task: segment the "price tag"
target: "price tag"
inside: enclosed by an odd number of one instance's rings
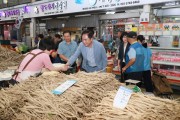
[[[56,89],[51,92],[54,94],[59,95],[63,93],[69,88],[77,82],[76,80],[68,80],[62,84],[56,88]]]
[[[133,91],[125,87],[121,86],[120,87],[114,99],[113,106],[114,107],[122,109],[124,109],[128,103],[129,100]]]

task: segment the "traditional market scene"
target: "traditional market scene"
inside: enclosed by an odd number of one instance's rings
[[[0,120],[180,120],[180,0],[0,0]]]

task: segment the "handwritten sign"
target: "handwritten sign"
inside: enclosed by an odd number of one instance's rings
[[[121,86],[120,87],[115,97],[113,104],[113,106],[117,108],[124,109],[127,105],[133,91],[125,87]]]

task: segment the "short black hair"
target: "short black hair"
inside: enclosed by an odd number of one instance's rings
[[[45,39],[40,41],[39,45],[39,49],[44,50],[48,50],[49,51],[53,49],[53,45],[52,38],[50,37],[46,37]]]
[[[64,36],[65,33],[69,33],[71,37],[71,31],[67,30],[68,31],[64,31],[63,34]]]
[[[127,32],[123,32],[120,37],[120,40],[123,41],[123,37],[126,36],[127,36],[128,33]]]
[[[145,39],[146,38],[142,35],[138,35],[137,37],[137,41],[138,40],[142,43]]]
[[[39,34],[38,37],[42,39],[44,38],[44,35],[43,34]]]
[[[88,30],[84,30],[86,31],[83,31],[81,36],[85,34],[89,35],[88,36],[88,38],[91,38],[89,39],[93,38],[94,34],[94,31]]]
[[[62,36],[58,34],[55,34],[55,37],[60,39]]]

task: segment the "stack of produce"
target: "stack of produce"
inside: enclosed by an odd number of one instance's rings
[[[169,120],[179,120],[180,116],[180,104],[176,101],[169,100],[145,95],[141,94],[133,94],[125,110],[118,109],[113,107],[113,100],[118,89],[120,84],[115,78],[114,74],[102,73],[90,73],[80,72],[75,74],[67,75],[61,73],[53,72],[44,74],[37,78],[31,78],[19,84],[7,89],[2,89],[0,92],[0,119],[7,120],[46,120]],[[77,83],[71,87],[61,95],[56,95],[52,94],[52,90],[53,90],[61,84],[68,80],[73,80],[77,80]]]
[[[28,46],[24,44],[21,44],[19,45],[14,49],[19,53],[26,53],[28,50]]]
[[[117,91],[115,90],[113,91],[109,91],[109,93],[103,98],[101,102],[96,104],[94,107],[94,108],[93,112],[89,113],[87,113],[85,118],[83,119],[86,120],[180,120],[180,105],[179,101],[174,101],[151,96],[147,96],[139,93],[140,94],[132,94],[132,95],[126,108],[123,110],[116,108],[113,107],[113,100],[115,96]]]
[[[120,84],[115,78],[114,74],[102,73],[92,73],[78,72],[80,73],[70,75],[60,74],[62,73],[45,74],[37,78],[31,78],[19,84],[7,89],[0,91],[0,119],[7,120],[17,120],[15,119],[28,120],[32,119],[37,120],[52,120],[56,119],[61,120],[74,120],[79,119],[84,117],[84,114],[92,111],[92,107],[98,102],[100,102],[107,91],[111,91],[117,89]],[[52,91],[62,83],[70,79],[77,80],[77,83],[70,88],[61,95],[52,95]]]
[[[19,65],[19,64],[22,60],[24,58],[23,55],[17,53],[9,49],[5,48],[1,46],[0,47],[0,71],[3,70],[7,69],[7,67],[15,66]]]

